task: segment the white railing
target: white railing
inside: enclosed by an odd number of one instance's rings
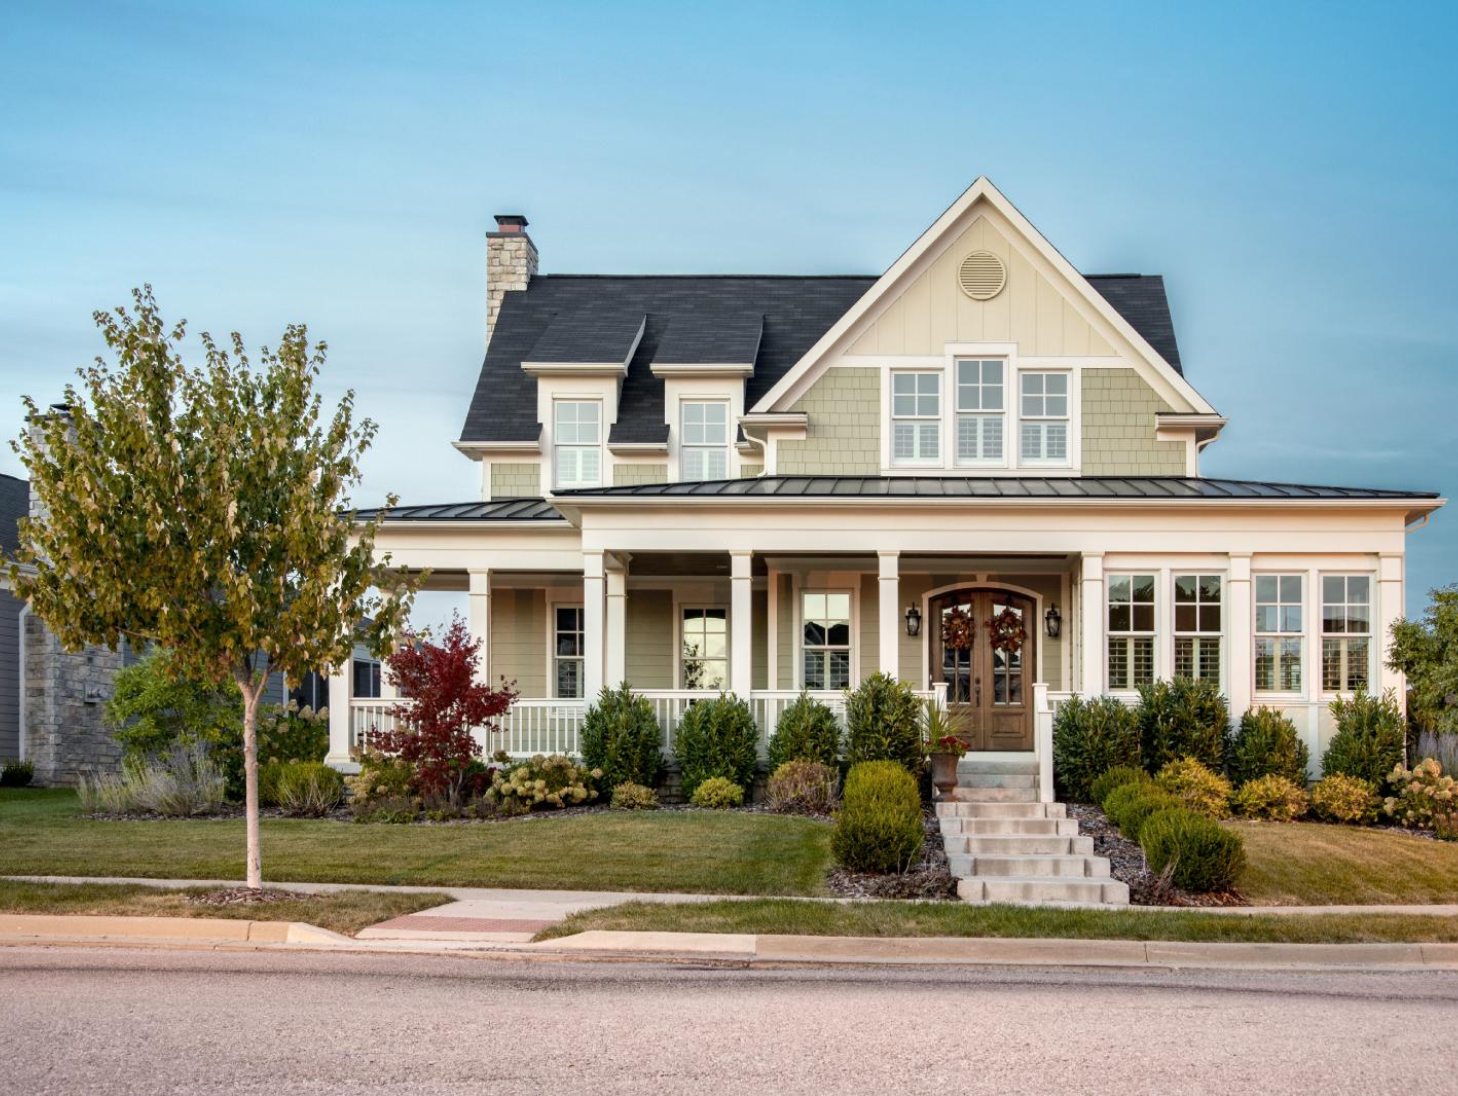
[[[502,722],[499,732],[475,732],[487,755],[502,750],[513,757],[561,753],[575,755],[579,753],[579,734],[587,706],[585,700],[561,699],[518,699]]]

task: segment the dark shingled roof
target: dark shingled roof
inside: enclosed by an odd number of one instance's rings
[[[664,381],[650,372],[653,361],[683,365],[683,354],[708,364],[740,361],[753,340],[753,317],[761,320],[751,376],[746,381],[746,407],[752,407],[878,279],[868,276],[666,276],[540,275],[531,278],[527,290],[506,292],[461,435],[462,442],[537,442],[537,381],[521,370],[522,361],[602,360],[604,340],[594,333],[592,317],[608,316],[602,334],[614,347],[621,342],[619,329],[647,316],[646,326],[623,383],[618,420],[607,439],[612,443],[666,442],[663,403]],[[1162,277],[1133,275],[1089,275],[1089,282],[1178,370],[1180,363]],[[541,358],[541,354],[588,356]]]
[[[579,310],[566,310],[555,314],[525,360],[537,363],[582,364],[627,362],[646,318],[629,310],[618,311],[610,308],[590,307]]]
[[[1070,500],[1242,500],[1263,499],[1286,500],[1417,500],[1438,498],[1436,493],[1188,477],[1097,477],[841,476],[808,476],[780,475],[755,478],[572,489],[555,492],[556,496],[629,497],[854,497],[989,498],[1011,499],[1056,498]]]
[[[443,522],[448,521],[565,521],[555,508],[540,498],[521,498],[481,502],[404,506],[389,508],[362,509],[357,512],[358,520],[371,520],[383,511],[389,521]]]
[[[6,474],[0,473],[0,554],[12,555],[19,547],[18,520],[29,515],[29,484],[27,480]]]

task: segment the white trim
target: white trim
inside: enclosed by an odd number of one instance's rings
[[[754,366],[753,362],[739,363],[667,363],[655,361],[650,364],[650,370],[653,375],[661,377],[684,377],[717,376],[745,378],[753,374]]]
[[[731,607],[727,602],[716,596],[696,596],[693,590],[689,589],[686,596],[682,595],[677,587],[672,590],[673,618],[673,688],[678,691],[692,691],[713,694],[719,690],[705,689],[691,690],[683,684],[682,666],[683,656],[683,611],[688,610],[723,610],[725,614],[725,639],[726,647],[724,659],[725,671],[724,691],[728,691],[732,677],[732,666]]]
[[[1028,627],[1038,629],[1033,684],[1046,683],[1044,671],[1044,651],[1046,636],[1043,632],[1044,597],[1038,591],[1011,583],[989,579],[984,573],[970,574],[964,579],[927,590],[922,593],[919,607],[922,615],[921,650],[921,675],[918,689],[931,689],[930,674],[930,629],[932,625],[930,614],[930,601],[941,595],[965,589],[976,590],[989,589],[1012,593],[1033,600],[1035,620]],[[1025,756],[1026,751],[1018,751],[1012,756]],[[978,751],[979,757],[984,759],[985,751]]]
[[[596,697],[587,695],[587,627],[586,598],[585,591],[571,591],[556,587],[546,587],[544,591],[546,610],[546,651],[545,692],[549,699],[564,700],[581,699],[590,703]],[[584,692],[582,698],[565,698],[556,696],[556,637],[557,633],[555,616],[557,608],[578,608],[583,610],[582,650],[577,660],[582,663],[582,677]]]
[[[863,680],[860,670],[860,572],[844,574],[835,573],[825,576],[825,581],[806,584],[796,574],[793,589],[792,641],[793,645],[793,678],[797,692],[805,690],[804,675],[804,624],[803,601],[806,594],[846,594],[850,600],[848,657],[849,661],[849,687],[854,688]],[[838,645],[826,645],[823,649],[838,649]],[[849,585],[835,585],[846,581]]]

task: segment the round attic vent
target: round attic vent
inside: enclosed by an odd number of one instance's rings
[[[968,254],[959,267],[958,280],[963,291],[974,300],[989,300],[998,295],[1006,284],[1006,270],[1002,260],[991,252],[980,250]]]

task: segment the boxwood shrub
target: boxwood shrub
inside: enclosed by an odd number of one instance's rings
[[[750,787],[755,776],[759,732],[748,703],[730,692],[695,702],[685,712],[679,724],[674,746],[680,766],[683,795],[691,800],[700,783],[720,776],[742,788]]]
[[[1170,868],[1172,882],[1182,889],[1194,892],[1226,891],[1234,887],[1246,863],[1243,842],[1239,835],[1208,818],[1183,808],[1177,807],[1156,812],[1142,823],[1139,840],[1150,869],[1159,874]]]
[[[1118,766],[1108,770],[1093,780],[1090,790],[1090,800],[1102,807],[1113,789],[1129,784],[1152,784],[1152,777],[1141,768],[1132,766]]]
[[[1225,818],[1230,814],[1231,782],[1194,758],[1187,757],[1170,762],[1161,769],[1155,778],[1156,784],[1169,793],[1188,809],[1214,819]]]
[[[1167,792],[1151,782],[1126,784],[1111,791],[1105,801],[1104,810],[1110,822],[1117,826],[1125,837],[1138,842],[1141,829],[1146,820],[1155,813],[1179,805],[1178,801]]]
[[[903,872],[916,863],[924,840],[920,796],[916,780],[901,764],[891,761],[873,761],[853,765],[846,777],[841,809],[837,812],[832,838],[832,851],[838,863],[853,870],[877,872]]]
[[[1088,700],[1075,696],[1059,705],[1054,719],[1053,734],[1054,771],[1060,795],[1076,802],[1096,801],[1092,791],[1093,781],[1114,767],[1138,766],[1140,758],[1140,735],[1138,721],[1133,710],[1115,698],[1104,697]]]

